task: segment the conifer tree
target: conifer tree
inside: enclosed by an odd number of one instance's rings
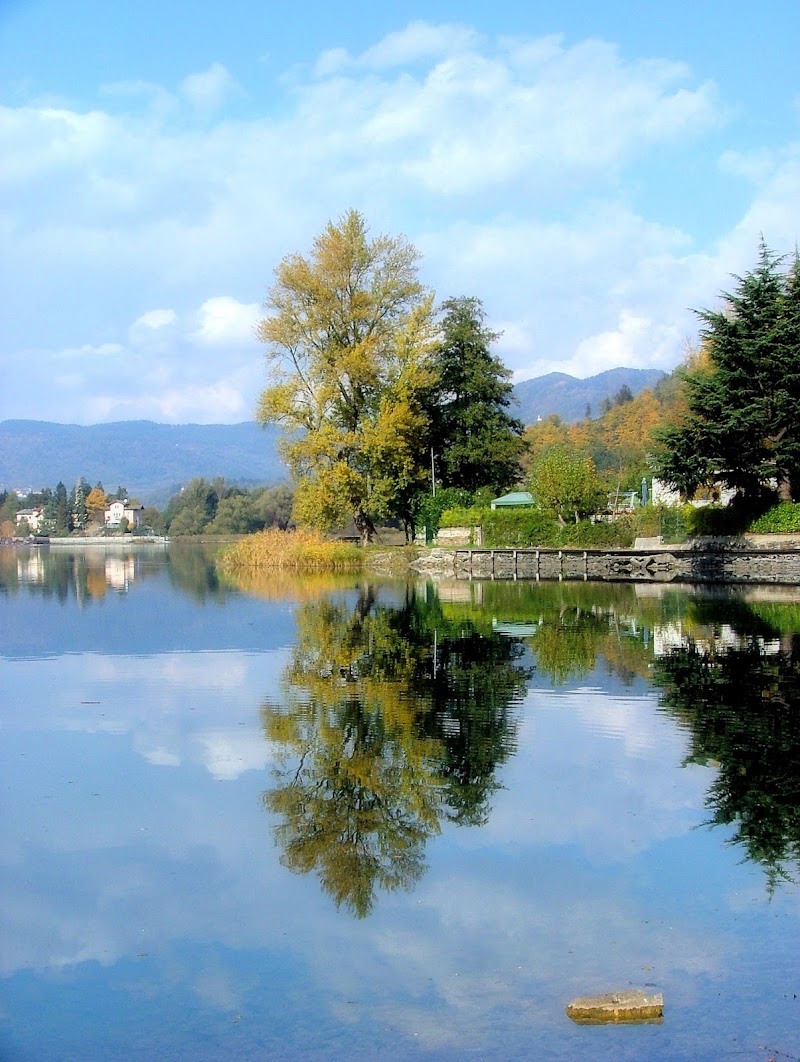
[[[521,437],[524,425],[509,413],[513,392],[511,373],[490,349],[499,336],[485,326],[485,310],[479,298],[463,296],[446,300],[442,305],[441,339],[436,350],[434,361],[438,379],[429,396],[430,438],[439,479],[443,487],[459,487],[473,491],[486,485],[497,491],[513,486],[521,477],[520,459],[524,446]]]
[[[757,266],[738,280],[733,292],[724,292],[722,309],[698,311],[704,326],[701,335],[707,357],[706,365],[684,374],[689,408],[681,423],[657,433],[661,450],[654,465],[659,476],[691,497],[700,485],[725,484],[747,497],[756,497],[771,481],[776,483],[783,498],[792,500],[800,495],[800,267],[796,256],[788,273],[782,270],[781,261],[762,241]]]

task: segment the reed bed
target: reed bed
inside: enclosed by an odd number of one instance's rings
[[[329,540],[315,531],[301,530],[285,532],[273,528],[247,536],[222,554],[219,564],[225,574],[236,576],[246,573],[271,571],[300,573],[357,571],[362,567],[363,553],[356,545]]]

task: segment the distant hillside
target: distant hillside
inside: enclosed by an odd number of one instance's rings
[[[167,425],[146,421],[130,421],[83,426],[10,419],[0,423],[0,489],[54,487],[60,480],[70,488],[83,475],[94,485],[99,481],[111,492],[121,485],[144,503],[162,507],[173,493],[193,478],[223,476],[227,481],[247,485],[274,485],[288,478],[277,452],[278,429],[262,429],[252,422],[229,425]],[[583,380],[558,372],[516,385],[514,414],[528,424],[556,412],[566,423],[583,419],[588,404],[594,417],[599,416],[601,403],[627,385],[634,395],[656,383],[664,374],[659,371],[617,368]]]
[[[600,415],[603,399],[612,398],[624,385],[629,388],[634,396],[646,389],[652,387],[667,374],[660,370],[646,369],[615,368],[585,379],[579,379],[563,373],[553,373],[516,384],[514,390],[517,406],[513,413],[527,425],[535,423],[538,417],[544,418],[554,413],[558,414],[564,422],[571,423],[584,419],[588,405],[593,419]]]
[[[146,421],[129,421],[86,426],[68,425],[39,421],[0,421],[0,488],[54,487],[60,480],[70,488],[82,474],[94,485],[99,481],[111,492],[121,485],[142,502],[162,506],[179,487],[194,478],[221,476],[230,482],[254,485],[273,485],[288,478],[276,451],[277,428],[262,429],[252,422],[229,425],[167,425]]]

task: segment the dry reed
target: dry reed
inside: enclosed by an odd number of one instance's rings
[[[220,559],[220,567],[225,574],[234,575],[263,571],[302,572],[356,571],[361,568],[363,555],[359,548],[351,544],[329,540],[317,532],[305,530],[285,532],[274,529],[269,529],[246,537],[224,552]]]

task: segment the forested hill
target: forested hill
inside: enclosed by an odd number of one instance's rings
[[[0,421],[0,489],[53,488],[60,480],[69,488],[83,475],[93,484],[100,482],[111,492],[120,485],[145,504],[164,505],[169,497],[192,478],[222,476],[229,482],[244,485],[274,485],[288,478],[277,452],[278,429],[263,429],[251,422],[229,425],[167,425],[146,421],[129,421],[83,426],[28,420]],[[566,422],[583,419],[588,405],[592,416],[599,416],[604,399],[611,399],[625,386],[635,395],[665,375],[659,371],[619,368],[582,380],[558,372],[517,384],[514,390],[517,403],[510,411],[528,425],[555,412]]]
[[[554,413],[558,414],[563,421],[570,423],[584,419],[588,408],[591,418],[601,415],[603,402],[614,397],[623,388],[628,388],[633,396],[648,388],[654,387],[666,374],[661,370],[649,369],[615,368],[582,380],[564,373],[553,373],[516,384],[514,390],[517,406],[514,412],[526,425],[535,423],[539,417],[544,418]]]
[[[99,481],[111,492],[120,485],[145,504],[163,504],[192,478],[221,476],[230,482],[246,485],[274,485],[288,478],[277,451],[278,429],[263,429],[253,422],[211,425],[167,425],[146,421],[129,421],[82,426],[37,421],[13,420],[0,422],[0,489],[53,488],[60,479],[69,488],[83,475],[94,485]]]

